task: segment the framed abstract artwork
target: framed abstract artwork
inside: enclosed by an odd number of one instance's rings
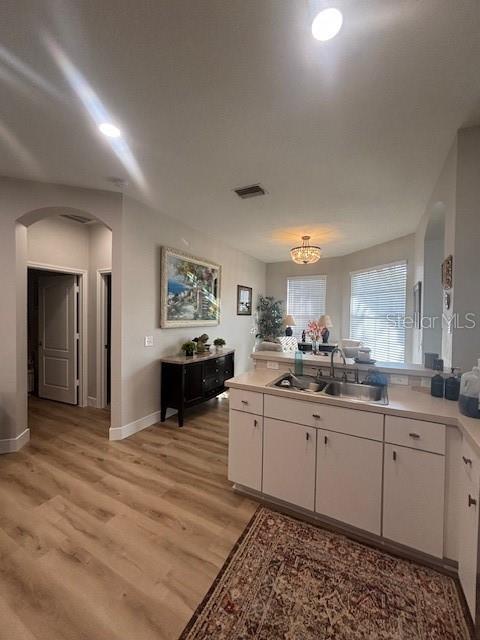
[[[253,288],[241,285],[237,285],[237,315],[241,315],[252,316],[252,289]]]
[[[162,247],[161,274],[161,328],[168,328],[198,326],[209,326],[218,325],[220,317],[220,292],[221,266],[201,258],[196,257],[168,247]]]

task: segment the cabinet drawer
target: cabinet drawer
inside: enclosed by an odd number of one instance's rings
[[[394,444],[445,455],[446,439],[446,429],[445,425],[387,415],[385,422],[385,441]]]
[[[238,389],[231,389],[229,395],[229,405],[231,409],[233,409],[255,414],[262,415],[263,413],[263,394],[256,392],[249,391]]]
[[[265,394],[265,408],[264,415],[270,417],[307,426],[311,426],[381,441],[383,440],[383,415],[364,411],[345,408],[275,396]]]

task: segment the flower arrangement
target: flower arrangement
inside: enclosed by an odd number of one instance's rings
[[[322,334],[324,327],[318,320],[313,320],[308,322],[307,327],[307,332],[310,339],[314,342],[318,342]]]

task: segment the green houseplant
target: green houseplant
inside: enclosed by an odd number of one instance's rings
[[[257,308],[258,316],[258,327],[257,338],[266,341],[273,341],[282,334],[283,328],[283,308],[282,301],[276,300],[271,296],[260,296]]]
[[[183,344],[181,348],[185,353],[185,355],[189,357],[193,356],[196,349],[196,343],[192,341],[188,341]]]
[[[226,341],[222,338],[216,338],[213,343],[216,348],[217,352],[221,351],[226,343]]]

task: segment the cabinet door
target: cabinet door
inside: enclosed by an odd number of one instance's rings
[[[261,492],[262,478],[262,425],[263,417],[234,410],[230,410],[229,435],[228,476],[229,480]]]
[[[375,534],[380,536],[381,530],[383,443],[347,435],[322,430],[318,431],[317,438],[316,506],[315,510],[319,513]]]
[[[264,493],[309,510],[314,511],[315,477],[316,437],[315,429],[264,417],[263,491]]]
[[[464,439],[462,450],[461,468],[461,483],[459,521],[459,543],[458,547],[459,575],[460,580],[473,620],[475,620],[477,569],[478,540],[479,526],[479,473],[480,461]]]
[[[396,445],[386,444],[384,454],[384,491],[383,514],[383,536],[391,540],[436,557],[443,557],[445,473],[445,457],[437,454],[419,451]]]
[[[203,362],[198,362],[200,363],[189,364],[185,366],[185,386],[184,401],[187,403],[196,401],[202,399],[203,395],[204,381]]]

